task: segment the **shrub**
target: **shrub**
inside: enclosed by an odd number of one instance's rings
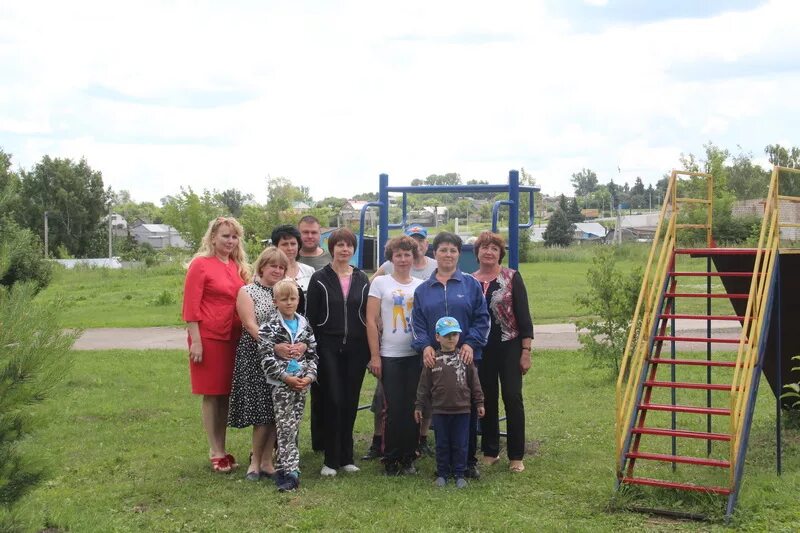
[[[170,291],[164,290],[152,301],[153,305],[158,306],[166,306],[174,304],[176,301],[175,297]]]
[[[18,282],[29,281],[33,283],[33,290],[37,292],[48,285],[52,277],[52,265],[43,258],[43,246],[38,236],[28,229],[22,228],[9,219],[0,219],[0,256],[4,257],[4,264],[0,269],[0,286],[9,287]]]
[[[591,317],[575,322],[579,329],[587,329],[586,333],[579,333],[579,340],[582,345],[581,351],[592,358],[595,362],[608,367],[617,375],[642,281],[641,269],[637,269],[628,274],[623,274],[616,269],[616,262],[613,247],[600,247],[595,250],[595,255],[587,272],[588,284],[587,293],[576,296],[576,303],[590,313]]]

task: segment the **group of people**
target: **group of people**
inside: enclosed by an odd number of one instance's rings
[[[296,225],[278,226],[271,235],[271,243],[250,267],[242,244],[243,228],[234,218],[222,217],[212,220],[186,275],[183,316],[188,326],[192,393],[202,395],[201,412],[213,471],[230,472],[239,465],[226,448],[226,427],[252,427],[252,443],[245,477],[249,480],[273,479],[281,492],[299,487],[298,433],[308,389],[311,393],[311,448],[324,453],[321,476],[360,471],[354,460],[353,432],[362,385],[367,369],[379,379],[374,399],[375,429],[372,445],[363,459],[380,457],[387,475],[416,474],[415,460],[428,450],[427,435],[431,420],[436,442],[436,485],[444,486],[452,476],[458,488],[466,486],[466,478],[478,478],[477,435],[480,421],[484,465],[500,461],[499,397],[502,393],[507,419],[507,450],[511,472],[524,470],[525,422],[521,377],[529,370],[533,326],[521,274],[501,265],[506,245],[500,235],[484,231],[474,245],[480,269],[470,275],[457,269],[463,241],[456,234],[441,232],[433,239],[433,258],[426,257],[428,244],[426,228],[414,224],[386,244],[385,261],[371,278],[350,263],[357,248],[357,238],[349,228],[336,229],[327,239],[327,251],[320,247],[320,223],[309,215]]]

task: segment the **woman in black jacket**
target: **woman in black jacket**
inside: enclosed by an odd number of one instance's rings
[[[350,229],[342,228],[333,232],[328,239],[328,248],[332,258],[332,262],[312,275],[307,292],[307,317],[314,330],[319,358],[318,380],[323,393],[325,409],[324,436],[324,464],[321,470],[321,476],[334,476],[339,468],[347,472],[358,472],[358,467],[354,464],[353,447],[353,430],[356,417],[360,392],[370,354],[367,343],[365,314],[369,282],[365,273],[349,264],[357,245],[356,237]]]

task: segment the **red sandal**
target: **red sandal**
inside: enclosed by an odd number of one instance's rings
[[[231,469],[236,469],[239,465],[232,454],[227,454],[225,457],[228,459]]]
[[[227,473],[231,472],[233,468],[228,455],[223,457],[211,457],[210,460],[212,469],[214,472]]]

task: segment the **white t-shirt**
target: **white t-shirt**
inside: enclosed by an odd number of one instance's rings
[[[412,356],[416,353],[411,347],[412,336],[411,329],[411,314],[415,289],[424,281],[413,276],[408,284],[401,284],[390,275],[376,277],[370,285],[369,296],[379,298],[381,302],[381,312],[382,330],[380,352],[382,357],[403,357]]]
[[[308,265],[298,262],[298,274],[294,279],[300,286],[304,292],[307,292],[311,277],[315,272],[314,268]]]
[[[436,269],[438,265],[436,260],[426,256],[426,265],[422,269],[418,269],[413,264],[410,273],[412,277],[424,280],[427,280]],[[387,275],[392,274],[394,270],[393,263],[386,261],[380,266]]]

